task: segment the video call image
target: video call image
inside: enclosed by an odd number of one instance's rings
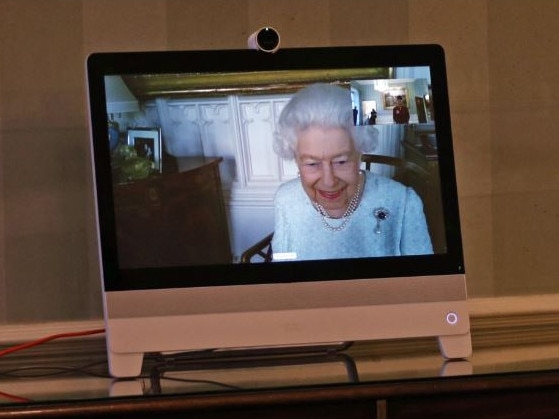
[[[252,82],[238,74],[161,76],[129,75],[107,77],[106,84],[114,207],[119,263],[122,268],[131,268],[249,263],[279,263],[310,260],[426,255],[447,252],[441,198],[434,108],[428,67],[411,67],[359,70],[352,78],[327,80],[314,74],[282,74],[280,82],[273,82],[274,74],[255,75]],[[132,109],[111,112],[110,89],[126,94]]]

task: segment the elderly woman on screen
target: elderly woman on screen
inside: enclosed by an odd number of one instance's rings
[[[330,84],[313,84],[297,92],[283,110],[279,118],[274,150],[281,157],[295,160],[299,170],[299,178],[286,182],[279,187],[275,197],[275,227],[272,245],[275,260],[304,260],[429,254],[433,251],[421,200],[413,190],[391,179],[360,170],[362,153],[371,150],[376,143],[378,133],[372,126],[358,132],[353,124],[353,114],[349,90]]]

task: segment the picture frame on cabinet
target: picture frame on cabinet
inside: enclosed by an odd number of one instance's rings
[[[127,134],[127,144],[135,149],[139,157],[143,157],[147,158],[153,162],[155,171],[162,172],[162,157],[161,134],[161,128],[157,127],[139,127],[137,128],[128,129]]]
[[[408,95],[407,89],[403,87],[399,87],[397,88],[391,88],[385,91],[383,95],[383,108],[386,110],[393,109],[397,104],[397,100],[398,96],[402,96],[403,106],[409,106]]]

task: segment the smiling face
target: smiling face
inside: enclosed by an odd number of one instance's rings
[[[345,211],[350,200],[357,190],[360,180],[359,169],[360,155],[355,148],[354,144],[347,131],[341,128],[324,128],[317,126],[312,126],[299,133],[296,152],[297,162],[303,187],[310,199],[323,206],[331,217],[341,217]]]

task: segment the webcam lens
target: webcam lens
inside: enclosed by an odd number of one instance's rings
[[[277,32],[273,29],[269,28],[264,28],[259,31],[257,38],[257,42],[261,49],[265,51],[272,51],[278,46],[279,42],[279,36]]]

